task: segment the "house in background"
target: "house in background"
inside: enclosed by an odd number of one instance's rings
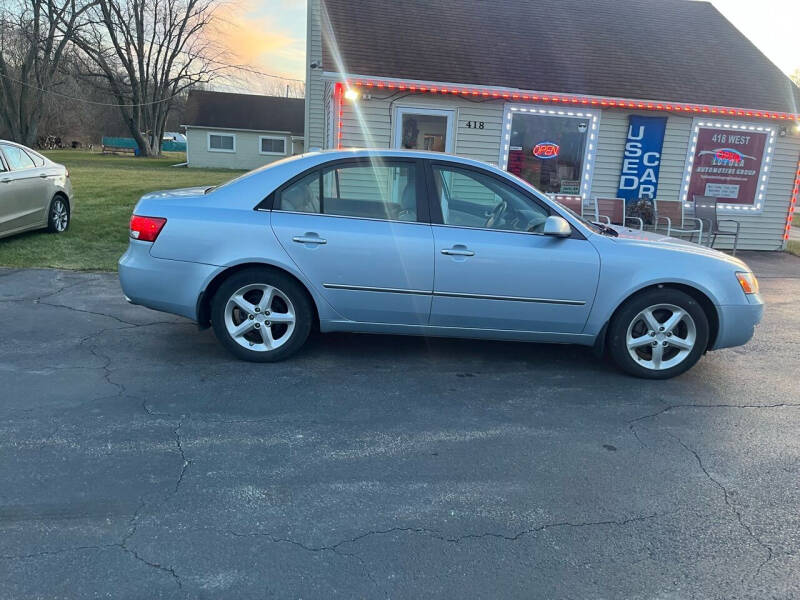
[[[498,165],[549,194],[581,197],[585,213],[591,214],[594,199],[621,197],[631,204],[642,198],[656,198],[660,212],[672,214],[675,222],[694,213],[694,196],[718,197],[721,216],[741,223],[740,249],[780,250],[788,239],[800,188],[800,90],[708,2],[677,0],[646,2],[639,0],[408,0],[308,0],[305,147],[341,148],[366,147],[439,150]],[[731,239],[723,239],[717,247],[730,247]]]
[[[304,109],[305,101],[301,99],[221,92],[192,90],[188,98],[184,124],[187,140],[187,162],[189,167],[225,168],[250,170],[303,151]]]

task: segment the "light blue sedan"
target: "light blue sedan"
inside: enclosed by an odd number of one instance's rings
[[[118,264],[123,291],[131,302],[191,318],[204,327],[211,325],[221,343],[236,356],[251,361],[279,361],[300,350],[313,326],[320,330],[581,344],[609,353],[619,367],[636,376],[665,379],[686,371],[707,351],[747,343],[764,311],[756,278],[744,262],[714,250],[660,235],[589,223],[518,178],[487,164],[438,153],[360,150],[313,153],[283,160],[249,173],[219,187],[157,192],[141,197],[131,220],[130,245]]]

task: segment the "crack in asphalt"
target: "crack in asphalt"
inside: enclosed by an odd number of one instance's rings
[[[800,403],[783,403],[767,404],[763,405],[755,404],[729,404],[725,403],[713,404],[670,404],[658,411],[641,416],[627,421],[629,430],[643,448],[650,448],[641,438],[636,428],[637,424],[647,420],[652,419],[676,409],[684,409],[688,408],[707,409],[725,408],[740,409],[763,409],[786,408],[800,408]]]
[[[128,530],[119,542],[106,544],[76,546],[33,553],[14,555],[0,555],[0,559],[7,560],[18,560],[33,559],[62,554],[87,550],[119,549],[136,560],[150,567],[170,575],[183,595],[187,597],[188,593],[184,590],[182,578],[176,571],[174,567],[149,560],[141,555],[136,549],[130,546],[130,541],[137,532],[139,524],[139,519],[147,504],[144,494],[139,500],[139,506],[128,521]],[[165,501],[177,490],[186,468],[190,462],[185,456],[178,436],[178,446],[181,454],[184,459],[184,465],[174,492],[166,495],[163,501]],[[180,425],[174,430],[177,432]]]
[[[295,545],[309,552],[338,551],[340,547],[346,544],[354,544],[373,536],[390,535],[394,533],[407,533],[420,534],[444,542],[458,544],[464,541],[488,538],[494,538],[506,541],[517,541],[524,536],[531,535],[555,528],[577,528],[603,526],[617,526],[622,527],[629,524],[651,520],[670,513],[654,513],[652,514],[616,520],[609,520],[578,522],[564,521],[544,524],[533,528],[520,531],[513,535],[490,532],[449,537],[442,535],[439,530],[421,527],[395,527],[383,530],[371,530],[354,537],[345,539],[330,545],[318,546],[311,546],[290,538],[279,537],[269,532],[240,532],[232,529],[208,528],[219,533],[239,537],[265,537],[276,543],[287,543]]]
[[[86,283],[82,279],[70,284],[62,286],[57,289],[56,290],[46,294],[37,296],[19,297],[15,298],[14,297],[0,300],[0,302],[6,303],[17,302],[26,302],[41,303],[42,299],[50,298],[59,294],[68,289]]]
[[[39,299],[37,303],[44,305],[57,308],[64,308],[76,312],[109,318],[126,325],[136,326],[140,324],[125,320],[114,315],[97,311],[93,311],[86,309],[82,309],[68,305],[48,302],[43,302]]]
[[[694,458],[705,477],[721,490],[725,505],[734,516],[739,526],[765,553],[765,558],[757,567],[750,577],[751,580],[758,576],[762,570],[775,556],[773,548],[762,540],[745,521],[743,513],[731,500],[729,490],[709,472],[702,460],[700,454],[672,432],[665,432],[686,451],[690,453]],[[629,429],[643,447],[648,448],[639,435],[636,426],[643,421],[653,419],[676,409],[716,409],[723,408],[738,409],[767,410],[779,408],[800,408],[800,403],[781,402],[772,404],[736,404],[722,403],[705,405],[701,404],[679,404],[669,405],[658,411],[628,421]],[[741,583],[744,584],[747,577],[743,577]]]
[[[730,501],[730,495],[728,489],[708,471],[701,458],[698,452],[692,448],[671,432],[666,432],[672,438],[688,452],[692,454],[704,475],[716,486],[722,491],[725,504],[735,516],[737,521],[740,526],[753,541],[766,552],[766,558],[759,565],[749,579],[752,579],[759,575],[764,566],[775,556],[772,548],[761,540],[753,531],[751,527],[745,523],[742,512]],[[743,576],[742,583],[746,580]]]
[[[183,425],[183,421],[181,420],[173,431],[177,448],[180,454],[182,461],[182,466],[177,481],[176,481],[173,494],[177,494],[181,483],[188,468],[191,464],[191,460],[187,458],[182,445],[182,441],[180,431]]]
[[[34,553],[14,555],[0,555],[0,559],[7,560],[22,560],[56,555],[87,550],[97,550],[114,548],[118,548],[120,544],[87,545],[78,546],[38,552]]]
[[[781,408],[785,407],[790,408],[800,408],[800,403],[791,403],[783,402],[772,404],[731,404],[727,403],[711,404],[671,404],[660,410],[628,421],[628,425],[634,425],[639,422],[657,417],[661,415],[676,409],[689,408],[725,408],[748,409],[764,409]]]

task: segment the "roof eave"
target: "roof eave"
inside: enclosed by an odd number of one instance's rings
[[[406,91],[468,97],[479,97],[513,101],[524,101],[558,105],[645,110],[680,114],[723,117],[727,116],[766,119],[772,121],[800,121],[800,113],[796,113],[749,108],[713,105],[691,102],[684,102],[604,96],[535,90],[510,87],[410,79],[324,71],[323,77],[331,81],[341,82],[345,85],[381,89],[395,89]]]

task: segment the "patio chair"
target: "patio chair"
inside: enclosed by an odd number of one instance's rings
[[[581,196],[573,195],[557,194],[553,197],[556,202],[569,209],[578,215],[583,217],[583,204]]]
[[[689,217],[684,215],[683,207],[683,203],[679,201],[659,201],[653,198],[654,222],[654,229],[657,233],[660,227],[665,227],[667,237],[676,234],[689,234],[689,241],[692,241],[694,234],[698,233],[698,243],[702,243],[702,238],[704,229],[704,225],[702,220],[696,217]]]
[[[703,222],[709,237],[709,247],[713,248],[714,243],[718,236],[734,236],[732,255],[736,255],[741,224],[737,221],[733,219],[718,219],[717,210],[718,199],[715,197],[694,195],[694,206],[695,216]],[[736,226],[734,230],[723,230],[718,226],[722,223],[731,223]]]
[[[625,216],[626,211],[625,200],[621,198],[608,198],[594,197],[594,203],[595,221],[611,225],[631,226],[627,222],[636,223],[639,230],[643,229],[644,224],[641,218]]]

